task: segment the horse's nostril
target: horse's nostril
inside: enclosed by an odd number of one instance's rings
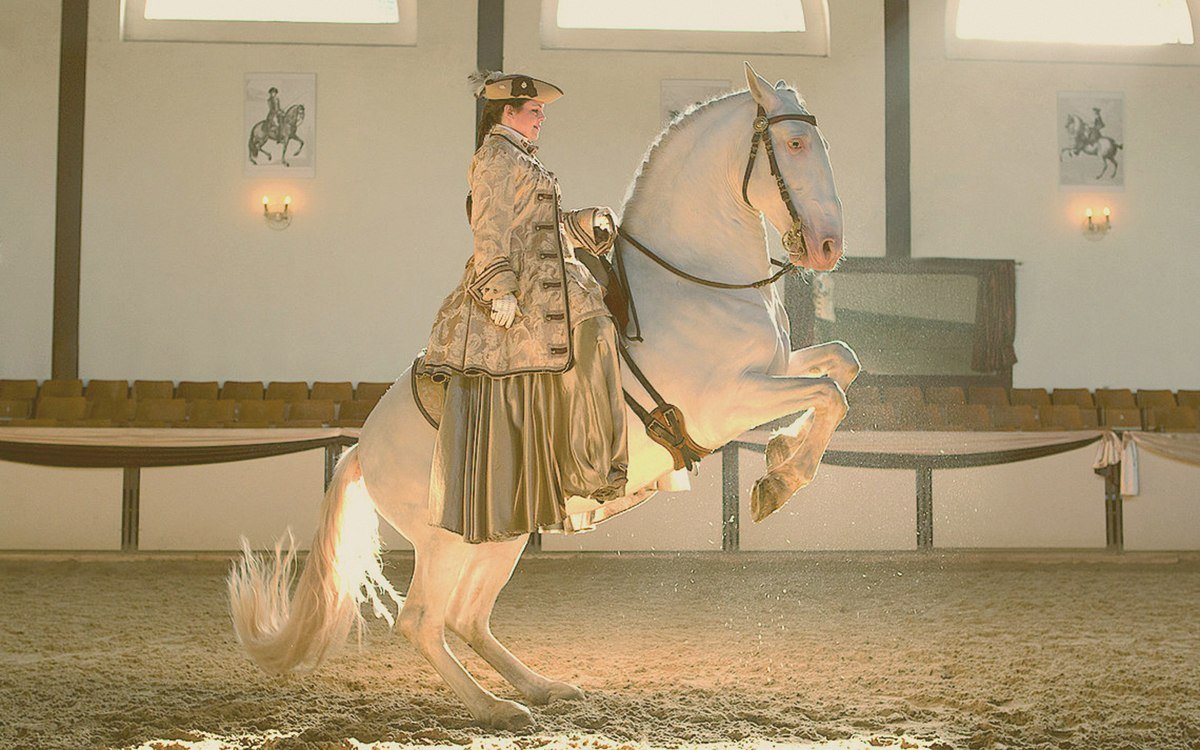
[[[826,239],[822,245],[822,250],[824,255],[828,257],[833,257],[835,252],[834,245],[831,239]]]

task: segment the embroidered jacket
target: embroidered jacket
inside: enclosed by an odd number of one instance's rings
[[[471,223],[475,245],[458,286],[446,297],[436,316],[420,372],[440,378],[452,372],[501,376],[535,372],[564,372],[574,364],[570,328],[586,318],[609,314],[603,302],[603,289],[575,254],[564,232],[558,180],[535,156],[537,148],[513,129],[498,124],[491,129],[473,158],[467,175],[472,195]],[[508,329],[491,322],[491,301],[509,293],[515,294],[520,313]]]

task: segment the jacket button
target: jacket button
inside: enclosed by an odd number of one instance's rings
[[[561,281],[542,281],[542,288],[545,289],[557,288],[561,287]]]
[[[555,355],[560,354],[565,354],[567,351],[567,347],[563,346],[562,347],[550,346],[550,353]]]
[[[535,227],[536,230],[540,230],[549,231],[554,229],[556,225],[550,224],[536,224]]]
[[[565,314],[561,312],[552,312],[545,315],[546,320],[561,320],[565,319]]]

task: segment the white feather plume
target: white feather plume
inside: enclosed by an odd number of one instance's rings
[[[480,69],[468,74],[468,81],[473,94],[477,98],[483,97],[485,86],[504,76],[502,71],[491,71]]]

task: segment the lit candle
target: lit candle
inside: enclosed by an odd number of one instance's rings
[[[1092,208],[1088,207],[1085,212],[1087,222],[1089,229],[1093,227],[1093,212]]]
[[[268,204],[269,200],[267,195],[263,195],[262,200],[263,210],[264,214],[268,214]]]
[[[288,213],[289,208],[291,201],[290,195],[285,196],[284,203],[284,214]]]
[[[1106,226],[1111,226],[1111,209],[1107,206],[1103,208],[1103,213],[1105,218]]]

